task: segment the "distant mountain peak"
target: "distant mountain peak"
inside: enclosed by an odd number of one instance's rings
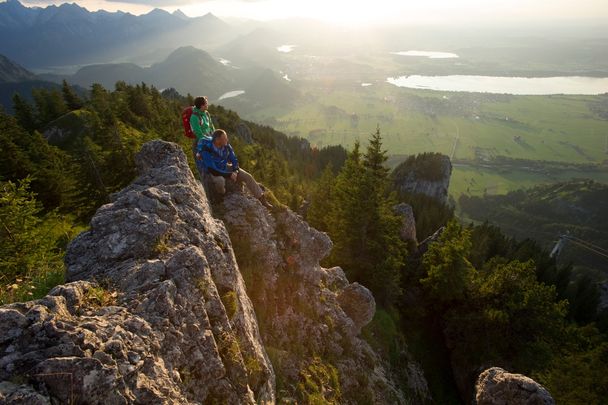
[[[0,83],[19,82],[29,80],[33,80],[35,77],[35,75],[17,63],[11,60],[5,56],[0,54]]]
[[[223,20],[218,17],[212,13],[210,12],[207,13],[201,17],[199,17],[207,22],[212,22],[217,23],[228,26],[228,24]]]
[[[188,19],[190,18],[179,9],[177,9],[172,13],[173,15],[182,19]]]
[[[153,16],[159,15],[157,16],[164,15],[171,15],[170,13],[162,9],[158,8],[155,8],[145,15],[150,16],[155,15]]]

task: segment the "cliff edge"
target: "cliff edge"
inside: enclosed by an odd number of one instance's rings
[[[271,213],[250,195],[237,191],[227,195],[215,211],[224,221],[214,218],[205,191],[191,173],[185,156],[178,145],[156,140],[145,144],[136,159],[140,175],[132,184],[114,195],[111,203],[101,206],[91,221],[89,230],[79,235],[69,246],[66,257],[68,283],[54,288],[44,299],[0,307],[0,402],[38,404],[59,403],[225,403],[234,404],[314,402],[341,403],[405,403],[405,397],[378,356],[359,335],[362,327],[372,319],[375,309],[374,298],[366,287],[348,281],[340,268],[324,269],[318,263],[331,250],[331,241],[286,208]],[[414,380],[425,390],[424,379],[418,374]]]

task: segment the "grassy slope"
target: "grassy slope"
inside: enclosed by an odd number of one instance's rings
[[[530,171],[523,168],[506,170],[480,167],[496,156],[533,160],[544,160],[578,164],[597,164],[608,159],[605,146],[608,129],[608,121],[602,120],[591,111],[590,104],[597,102],[604,96],[516,96],[458,93],[402,89],[383,83],[376,83],[368,88],[353,84],[336,83],[315,88],[310,82],[301,87],[309,90],[296,106],[269,109],[247,114],[248,118],[265,122],[284,132],[305,137],[317,145],[341,144],[349,146],[357,139],[366,140],[379,124],[386,146],[391,154],[407,154],[433,151],[453,155],[454,159],[468,166],[455,166],[451,194],[455,196],[468,192],[474,195],[502,193],[522,187],[583,176],[608,184],[608,171],[568,170],[556,171],[546,174]]]

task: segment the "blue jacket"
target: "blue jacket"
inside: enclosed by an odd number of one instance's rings
[[[207,172],[217,176],[229,177],[233,172],[237,172],[239,168],[238,161],[230,144],[220,148],[216,147],[210,139],[201,138],[198,142],[197,147],[197,151],[202,157],[204,167]],[[228,167],[228,162],[232,163],[232,168]]]

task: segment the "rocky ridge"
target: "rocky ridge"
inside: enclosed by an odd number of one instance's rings
[[[8,380],[61,402],[116,403],[194,403],[219,401],[230,403],[273,403],[275,399],[275,374],[261,342],[254,313],[235,260],[227,233],[222,223],[213,218],[204,192],[192,175],[182,151],[177,145],[159,141],[145,144],[137,159],[141,175],[131,185],[113,196],[113,202],[101,207],[91,221],[90,230],[81,234],[70,244],[66,256],[69,283],[55,288],[42,300],[5,306],[0,311],[0,381]],[[18,391],[4,396],[19,396]]]
[[[64,403],[224,403],[235,404],[307,402],[354,403],[366,400],[376,403],[405,403],[406,397],[375,352],[359,336],[362,327],[370,321],[376,308],[372,294],[363,286],[348,282],[341,268],[323,269],[318,262],[332,249],[328,236],[309,227],[301,218],[285,208],[270,213],[254,198],[238,191],[226,196],[217,211],[227,225],[214,217],[204,190],[192,175],[180,146],[162,141],[147,142],[136,158],[140,175],[130,186],[112,196],[112,202],[101,207],[92,219],[90,229],[77,237],[70,245],[66,256],[69,283],[56,287],[43,299],[0,307],[0,402],[42,404],[57,401]],[[416,367],[411,367],[412,380],[407,382],[414,397],[428,395],[423,376]]]
[[[482,372],[478,378],[476,385],[476,401],[477,405],[517,404],[525,405],[554,405],[555,401],[544,387],[533,380],[523,375],[510,373],[499,367],[493,367]]]
[[[405,403],[406,398],[380,358],[359,335],[361,328],[370,322],[375,312],[375,300],[368,289],[357,283],[349,283],[340,267],[325,269],[318,264],[331,250],[332,244],[327,235],[312,228],[297,215],[285,208],[271,213],[250,196],[237,192],[226,196],[221,206],[221,213],[237,253],[237,258],[258,318],[262,339],[273,361],[277,375],[278,397],[286,401],[294,400],[300,403],[309,403],[319,399],[331,403]],[[408,394],[416,403],[429,396],[424,378],[416,380],[422,373],[413,363],[406,383],[412,384]],[[318,391],[302,384],[303,380],[318,386]]]
[[[412,194],[422,194],[434,199],[443,204],[448,204],[448,194],[449,186],[452,170],[452,166],[449,156],[438,154],[424,154],[414,157],[412,156],[395,168],[392,175],[394,183],[396,189],[403,193]]]

